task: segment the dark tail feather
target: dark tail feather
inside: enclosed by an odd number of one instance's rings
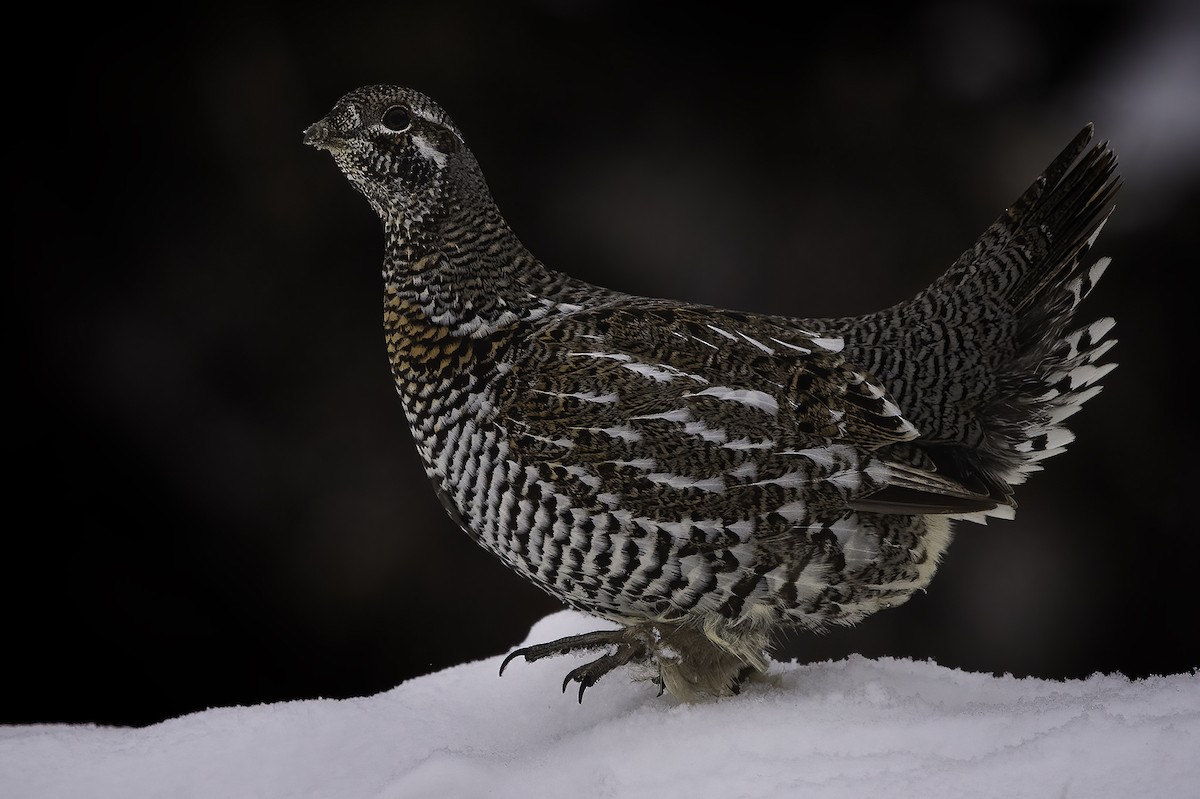
[[[1106,143],[1092,144],[1093,130],[1090,124],[1052,161],[1045,171],[936,282],[911,300],[871,315],[833,320],[802,320],[807,328],[844,338],[843,356],[880,378],[920,437],[888,448],[888,460],[936,473],[997,504],[986,515],[1011,516],[1013,488],[1073,439],[1064,422],[1100,391],[1098,381],[1116,365],[1099,363],[1115,342],[1105,338],[1115,323],[1109,318],[1078,327],[1074,315],[1109,263],[1108,258],[1088,261],[1089,250],[1113,208],[1113,199],[1120,185],[1115,156]]]
[[[966,284],[982,281],[997,286],[993,299],[1006,299],[1005,306],[1014,312],[1024,311],[1073,276],[1113,207],[1112,202],[1121,182],[1116,173],[1116,157],[1105,141],[1089,147],[1093,134],[1092,124],[1084,127],[1034,182],[980,237],[973,247],[962,254],[954,266],[929,288],[930,293],[955,294]]]
[[[1074,436],[1062,423],[1101,391],[1097,382],[1117,365],[1097,363],[1116,342],[1105,338],[1115,323],[1110,317],[1073,329],[1075,312],[1110,263],[1107,257],[1088,263],[1089,250],[1113,209],[1113,199],[1120,186],[1116,157],[1105,141],[1091,146],[1092,125],[1082,130],[1029,189],[992,225],[972,250],[965,254],[946,277],[962,270],[996,287],[997,313],[1015,322],[1011,351],[993,364],[997,391],[990,404],[979,412],[986,438],[979,452],[980,463],[999,492],[1009,495],[1012,486],[1023,483],[1029,473],[1042,469],[1041,461],[1061,452]]]
[[[864,358],[897,378],[888,386],[906,401],[901,408],[924,435],[912,443],[911,462],[925,458],[941,473],[993,498],[998,507],[982,515],[1011,516],[1013,488],[1074,439],[1063,423],[1101,390],[1097,382],[1116,365],[1098,362],[1116,341],[1104,339],[1115,323],[1107,318],[1076,329],[1074,313],[1108,265],[1108,258],[1088,262],[1089,249],[1113,209],[1113,199],[1120,185],[1115,155],[1106,143],[1092,144],[1093,130],[1089,124],[1073,139],[1038,178],[931,287],[902,307],[897,320],[907,327],[906,368],[890,368],[870,339],[855,343]],[[944,362],[921,353],[938,352],[940,333],[925,341],[923,329],[936,330],[954,327],[957,362],[949,375]],[[875,330],[869,322],[858,329]],[[952,393],[959,399],[945,402]]]
[[[1113,208],[1113,200],[1122,183],[1116,173],[1116,156],[1104,141],[1085,153],[1070,171],[1060,176],[1058,171],[1069,156],[1075,156],[1074,147],[1089,142],[1092,130],[1089,124],[1051,166],[1044,179],[1051,188],[1041,202],[1034,202],[1027,212],[1029,218],[1015,220],[1019,230],[1026,231],[1036,257],[1030,262],[1043,267],[1031,269],[1016,282],[1010,295],[1016,310],[1020,312],[1043,301],[1047,292],[1058,288],[1064,281],[1077,273],[1090,247]],[[1038,253],[1039,245],[1046,248],[1044,253]]]

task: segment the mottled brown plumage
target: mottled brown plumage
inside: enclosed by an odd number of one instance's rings
[[[581,648],[605,653],[566,677],[584,689],[613,669],[630,663],[680,698],[735,693],[745,675],[765,669],[770,634],[779,627],[851,624],[880,609],[901,604],[929,582],[951,538],[950,519],[1011,516],[1013,487],[1072,439],[1062,422],[1098,391],[1112,319],[1073,329],[1074,312],[1108,263],[1085,261],[1118,187],[1114,155],[1085,129],[1026,192],[941,279],[910,301],[868,316],[825,321],[774,317],[621,294],[548,269],[523,248],[500,214],[458,129],[432,100],[402,87],[374,86],[351,92],[305,134],[305,141],[326,150],[381,217],[386,235],[384,327],[394,376],[422,462],[441,501],[461,528],[518,573],[573,607],[622,623],[623,627],[518,650],[528,661]]]

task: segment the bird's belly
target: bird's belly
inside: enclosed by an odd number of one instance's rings
[[[928,583],[950,538],[949,524],[943,518],[845,512],[841,517],[810,529],[791,528],[769,514],[706,518],[699,500],[694,514],[663,516],[641,508],[637,514],[627,509],[621,497],[599,491],[585,470],[521,459],[495,421],[482,414],[435,435],[418,437],[418,446],[436,490],[450,513],[469,534],[518,573],[571,606],[622,622],[717,618],[754,627],[795,624],[816,629],[834,623],[852,623],[880,609],[900,604]]]

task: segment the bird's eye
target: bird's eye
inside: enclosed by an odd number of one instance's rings
[[[407,110],[399,106],[393,106],[384,113],[382,119],[382,124],[388,129],[394,132],[402,132],[408,130],[411,125],[411,118]]]

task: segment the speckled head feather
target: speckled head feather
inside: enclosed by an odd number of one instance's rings
[[[329,151],[350,182],[365,195],[384,225],[384,329],[391,367],[417,449],[437,496],[461,529],[521,576],[571,606],[624,625],[512,652],[532,660],[574,650],[603,650],[605,654],[566,675],[581,692],[618,666],[633,665],[664,689],[684,698],[735,693],[745,675],[765,669],[772,632],[791,627],[819,630],[901,604],[928,584],[952,539],[951,520],[1013,515],[1013,489],[1072,440],[1064,422],[1100,390],[1112,319],[1078,325],[1075,314],[1108,263],[1088,256],[1118,189],[1115,155],[1086,129],[942,277],[909,301],[873,314],[840,320],[768,316],[635,296],[585,283],[541,264],[509,230],[455,124],[425,96],[401,87],[373,86],[351,92],[305,134],[306,142]]]
[[[436,202],[437,190],[444,172],[456,158],[469,155],[458,129],[439,106],[422,94],[398,86],[376,85],[355,90],[342,98],[328,115],[305,130],[304,143],[328,150],[354,186],[364,194],[379,213],[403,212],[410,216],[425,216]]]

